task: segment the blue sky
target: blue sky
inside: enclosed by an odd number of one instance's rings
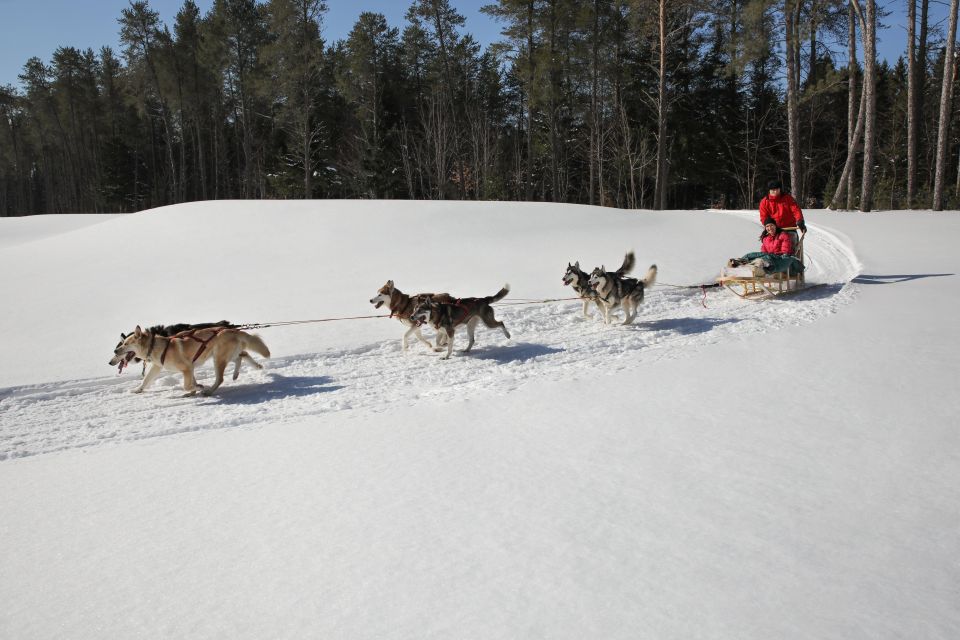
[[[17,77],[27,59],[34,55],[48,62],[57,46],[72,46],[82,49],[90,47],[98,51],[102,45],[113,46],[119,53],[117,17],[128,4],[127,0],[0,0],[0,15],[4,16],[0,30],[0,84],[20,84]],[[376,11],[384,14],[391,25],[401,27],[404,22],[403,17],[410,2],[406,0],[328,0],[329,10],[325,18],[325,37],[330,40],[346,37],[361,11]],[[879,4],[892,13],[885,21],[891,26],[880,34],[879,56],[892,61],[905,51],[905,0],[880,0]],[[465,31],[472,34],[481,44],[486,45],[498,38],[500,26],[478,10],[494,0],[452,0],[451,4],[466,18]],[[171,24],[183,0],[151,0],[150,4],[166,23]],[[947,14],[943,3],[932,3],[933,17],[941,19]],[[209,9],[214,0],[195,0],[203,13]]]

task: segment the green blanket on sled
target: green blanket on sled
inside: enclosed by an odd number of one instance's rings
[[[795,257],[786,255],[780,256],[768,253],[758,252],[752,252],[742,256],[742,260],[750,262],[759,258],[763,260],[765,273],[784,273],[789,271],[790,275],[804,271],[804,265]]]

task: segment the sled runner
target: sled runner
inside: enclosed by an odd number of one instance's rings
[[[803,246],[803,233],[799,238],[794,256],[771,256],[770,254],[752,253],[746,255],[741,259],[731,260],[739,264],[729,264],[721,270],[721,274],[717,281],[718,285],[723,286],[739,297],[746,299],[762,299],[799,291],[805,289]],[[787,227],[785,231],[795,231],[797,227]]]

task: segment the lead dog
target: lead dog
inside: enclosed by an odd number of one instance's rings
[[[214,323],[198,323],[194,324],[180,323],[172,325],[156,325],[151,327],[146,331],[159,335],[168,337],[185,331],[216,327],[237,328],[237,326],[225,320]],[[262,365],[258,364],[247,352],[242,352],[237,362],[232,378],[236,380],[240,373],[241,360],[246,360],[257,369],[263,369]],[[119,365],[118,373],[122,373],[124,368],[132,361],[141,363],[142,359],[130,353],[127,357],[117,360],[116,358],[110,361],[111,365],[115,366]],[[130,334],[121,332],[121,338],[116,347],[118,348]],[[146,372],[146,362],[143,361],[142,377]]]
[[[397,317],[404,326],[408,327],[402,338],[402,349],[406,352],[408,345],[408,337],[414,333],[418,339],[433,351],[434,346],[422,336],[420,326],[412,321],[411,317],[415,309],[424,302],[430,300],[441,302],[449,302],[454,300],[448,293],[423,293],[412,295],[407,295],[394,286],[394,280],[389,280],[378,291],[376,295],[369,301],[378,309],[386,303],[392,317]],[[437,348],[442,344],[440,334],[437,336]]]
[[[477,323],[482,320],[488,328],[500,328],[507,338],[511,337],[504,324],[496,319],[491,304],[504,298],[509,293],[509,285],[505,285],[501,290],[492,296],[480,298],[462,298],[447,302],[432,300],[423,301],[412,314],[411,320],[418,325],[427,322],[438,331],[438,344],[441,334],[445,334],[447,352],[443,359],[449,358],[452,352],[454,334],[457,327],[465,325],[468,333],[468,344],[463,352],[469,352],[475,342],[474,333]],[[438,345],[434,350],[439,351],[443,349]]]
[[[605,324],[610,324],[610,312],[617,307],[622,307],[625,314],[624,325],[632,323],[636,316],[639,306],[643,301],[645,289],[654,283],[657,272],[657,265],[651,265],[644,277],[640,279],[622,277],[619,270],[615,272],[606,272],[602,266],[595,269],[590,275],[589,283],[597,293],[597,302],[603,312]],[[632,252],[628,254],[632,266]]]
[[[145,331],[138,325],[133,332],[127,336],[115,350],[111,365],[136,357],[152,364],[140,386],[132,391],[139,393],[143,391],[159,376],[163,369],[178,371],[183,375],[183,386],[188,395],[194,395],[198,388],[206,395],[212,395],[222,383],[226,366],[231,362],[235,362],[238,369],[243,353],[250,350],[266,358],[270,357],[269,349],[258,336],[234,328],[214,327],[187,331],[168,337]],[[196,366],[211,358],[214,362],[215,383],[207,389],[196,383],[194,371]]]

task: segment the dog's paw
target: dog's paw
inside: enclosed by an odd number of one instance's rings
[[[138,387],[138,388],[133,389],[132,388],[131,393],[139,394],[143,392],[144,390],[143,388]]]

